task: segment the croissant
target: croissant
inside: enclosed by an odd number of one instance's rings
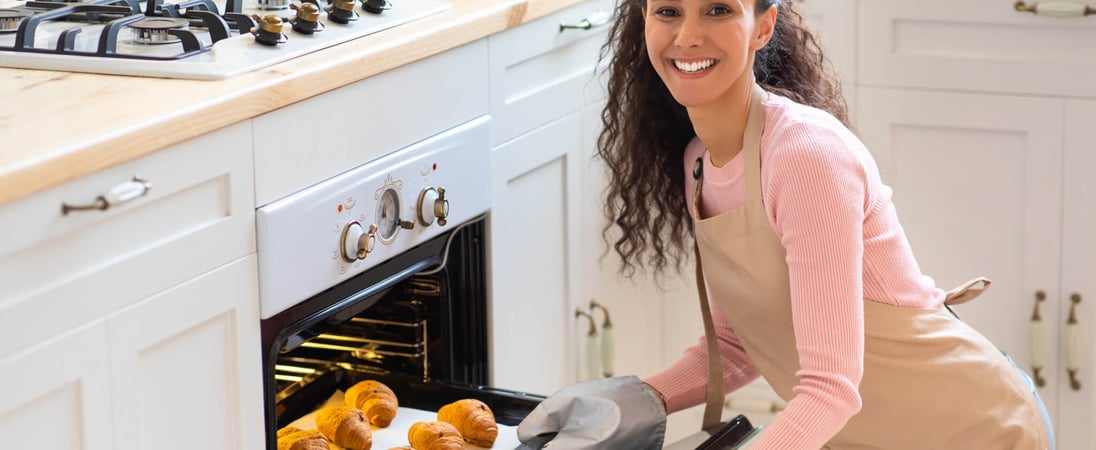
[[[277,450],[329,450],[328,440],[317,430],[301,430],[294,427],[287,427],[278,431],[277,438]]]
[[[438,420],[454,425],[457,429],[468,442],[481,447],[492,447],[498,435],[498,428],[493,413],[487,405],[477,399],[463,399],[446,405],[438,410]]]
[[[412,425],[408,432],[408,439],[411,445],[414,450],[459,450],[464,449],[464,443],[463,438],[458,430],[452,425],[448,423],[439,421],[437,422],[417,422]]]
[[[375,380],[365,380],[356,384],[346,391],[344,398],[347,405],[361,409],[366,415],[372,425],[383,428],[388,426],[396,415],[398,407],[398,401],[394,392],[387,386]]]
[[[369,450],[372,445],[372,432],[368,421],[362,411],[356,408],[342,406],[321,408],[314,417],[318,430],[326,437],[335,443],[350,450]]]

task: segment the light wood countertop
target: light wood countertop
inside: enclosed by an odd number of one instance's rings
[[[490,35],[582,2],[582,0],[453,0],[453,8],[446,12],[249,73],[217,81],[183,80],[0,68],[0,205],[22,197],[258,115]]]

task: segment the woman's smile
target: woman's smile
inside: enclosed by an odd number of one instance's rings
[[[703,59],[690,61],[673,59],[672,64],[677,70],[686,74],[696,74],[707,71],[716,65],[718,61],[714,59]]]

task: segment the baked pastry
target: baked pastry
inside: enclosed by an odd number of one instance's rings
[[[364,413],[359,409],[346,406],[324,407],[316,413],[315,420],[318,430],[327,438],[340,446],[350,450],[369,450],[372,445],[372,431]]]
[[[288,434],[300,431],[302,431],[301,429],[293,426],[287,426],[280,429],[276,432],[276,438],[280,438]]]
[[[288,427],[278,431],[277,436],[277,450],[330,450],[329,441],[317,430],[301,430],[294,427]]]
[[[498,428],[493,413],[487,405],[477,399],[462,399],[444,406],[438,410],[438,420],[452,424],[461,434],[465,440],[472,444],[482,447],[492,447],[498,435]]]
[[[383,428],[388,426],[396,415],[398,407],[398,401],[394,392],[387,386],[377,380],[367,380],[357,383],[345,392],[344,398],[346,405],[362,410],[372,425]]]
[[[459,450],[464,449],[464,440],[460,433],[453,425],[446,422],[434,421],[436,422],[417,422],[412,425],[408,432],[408,439],[411,445],[414,450]]]

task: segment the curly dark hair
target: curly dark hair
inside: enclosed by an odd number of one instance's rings
[[[610,29],[607,43],[602,48],[601,59],[609,58],[609,78],[607,102],[602,114],[603,129],[598,140],[598,155],[608,168],[609,180],[604,211],[609,221],[602,235],[608,243],[614,224],[622,232],[612,245],[622,260],[621,273],[628,277],[634,276],[638,264],[649,266],[657,275],[671,267],[679,271],[690,253],[685,250],[686,238],[693,234],[684,194],[684,149],[695,133],[685,109],[673,97],[651,65],[645,43],[643,10],[646,0],[621,0],[617,7],[616,20]],[[848,126],[847,108],[836,73],[822,52],[821,47],[793,1],[756,0],[755,14],[759,15],[780,4],[774,31],[768,44],[756,53],[753,69],[756,81],[766,90],[826,111]]]

